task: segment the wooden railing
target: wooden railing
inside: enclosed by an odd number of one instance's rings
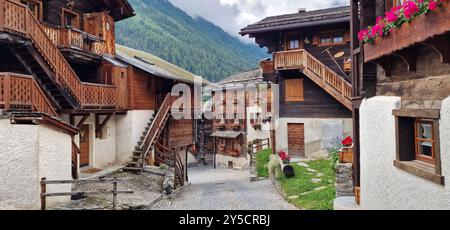
[[[115,86],[95,84],[91,83],[83,83],[83,102],[82,106],[85,107],[93,107],[102,106],[111,107],[115,107],[116,103],[117,95],[116,96],[117,91]]]
[[[140,148],[143,152],[142,153],[144,159],[149,153],[156,139],[160,133],[164,128],[166,122],[173,102],[175,98],[175,97],[170,94],[168,94],[161,105],[158,112],[155,116],[151,125],[146,135],[142,144],[141,144]]]
[[[79,105],[116,105],[117,97],[122,97],[127,95],[116,95],[116,88],[106,85],[96,85],[95,87],[90,84],[82,83],[63,55],[59,50],[56,42],[63,40],[61,33],[57,28],[52,28],[39,22],[25,5],[12,0],[0,0],[0,30],[30,39],[39,52],[43,57],[54,73],[54,76],[52,76],[57,84],[68,92],[72,98],[74,98]],[[83,46],[83,40],[79,34],[70,29],[70,45]],[[98,45],[93,45],[95,52],[102,52],[103,48]]]
[[[54,44],[60,48],[69,48],[76,49],[100,56],[106,52],[106,42],[102,39],[95,36],[74,28],[62,28],[58,26],[51,25],[42,23],[41,25]]]
[[[0,73],[0,108],[7,110],[24,110],[34,112],[38,112],[45,113],[50,115],[54,115],[58,114],[54,110],[52,105],[43,92],[40,88],[37,82],[34,80],[32,76],[12,73]]]
[[[290,51],[278,52],[274,54],[275,69],[279,70],[294,69],[303,69],[303,73],[327,91],[334,97],[348,108],[351,109],[352,87],[350,83],[349,83],[331,69],[305,50],[294,50]]]
[[[174,168],[174,184],[175,188],[177,188],[184,185],[185,176],[185,166],[182,159],[178,153],[174,150],[167,147],[159,143],[155,143],[155,158],[157,162],[166,164],[169,166]]]

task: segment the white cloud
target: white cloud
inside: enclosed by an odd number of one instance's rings
[[[168,0],[173,4],[194,17],[200,16],[208,20],[217,25],[233,36],[240,37],[238,34],[241,28],[245,27],[246,25],[254,23],[268,16],[271,16],[290,13],[295,13],[300,8],[305,8],[308,10],[312,10],[326,8],[334,6],[349,5],[349,0],[317,0],[313,1],[309,0]]]

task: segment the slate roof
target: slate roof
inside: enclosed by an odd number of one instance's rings
[[[201,77],[190,72],[177,66],[158,57],[152,54],[141,51],[124,46],[116,44],[116,58],[126,63],[136,67],[146,72],[159,77],[170,79],[186,83],[192,84],[197,83],[208,84],[209,82]]]
[[[343,6],[339,7],[317,10],[300,12],[292,14],[288,14],[276,16],[268,17],[256,23],[249,25],[241,30],[240,34],[245,35],[255,33],[266,32],[276,30],[290,29],[303,27],[314,26],[325,24],[344,22],[350,22],[350,6]]]
[[[241,84],[246,85],[252,83],[256,85],[257,84],[263,82],[263,78],[261,70],[259,68],[255,69],[249,70],[232,75],[224,79],[217,83],[217,85],[236,84]]]
[[[239,137],[239,136],[243,134],[243,132],[233,131],[216,131],[209,136],[214,137],[216,137],[230,139],[235,139]]]

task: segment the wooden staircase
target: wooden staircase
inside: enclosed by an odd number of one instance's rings
[[[130,164],[124,169],[131,171],[143,171],[145,166],[146,160],[149,155],[155,147],[155,144],[161,133],[163,131],[170,116],[170,112],[171,108],[173,102],[176,97],[172,97],[169,93],[164,100],[158,111],[152,120],[148,125],[143,133],[141,139],[133,152],[132,160]]]
[[[350,110],[352,110],[352,85],[331,69],[305,50],[297,50],[278,52],[274,54],[274,69],[280,71],[287,70],[300,69],[304,74],[327,92],[343,105]]]

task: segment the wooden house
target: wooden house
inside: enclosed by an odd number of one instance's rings
[[[447,155],[450,151],[449,139],[450,115],[450,67],[448,58],[450,37],[450,3],[440,1],[408,1],[415,17],[405,16],[411,18],[410,22],[395,26],[384,35],[369,39],[365,30],[370,26],[378,24],[382,27],[396,22],[396,17],[401,17],[403,13],[396,10],[406,7],[402,1],[386,0],[367,1],[363,0],[351,0],[352,13],[353,103],[355,141],[354,158],[354,173],[355,183],[359,187],[361,207],[365,209],[449,209],[449,181],[450,159]],[[393,16],[388,20],[376,18],[385,16],[385,11]]]
[[[345,135],[351,135],[351,86],[349,78],[350,38],[350,7],[341,7],[311,11],[300,9],[298,13],[268,17],[254,24],[249,25],[241,30],[240,35],[247,35],[262,47],[266,47],[273,56],[272,60],[265,60],[261,62],[264,80],[274,83],[279,85],[279,112],[272,118],[278,120],[274,138],[277,150],[287,150],[290,155],[298,157],[314,157],[327,156],[326,148],[337,138],[341,138]]]
[[[212,92],[212,101],[213,99],[212,111],[215,116],[213,120],[213,132],[211,135],[214,139],[214,160],[215,166],[221,167],[238,168],[247,168],[249,163],[247,148],[248,143],[257,140],[269,139],[270,135],[270,126],[265,118],[270,112],[270,107],[272,100],[270,87],[265,81],[264,83],[261,69],[253,69],[232,75],[217,83],[217,87],[213,87]]]
[[[133,10],[127,0],[101,0],[97,1],[85,0],[0,0],[0,109],[2,113],[2,119],[10,119],[10,124],[42,125],[49,126],[71,136],[68,143],[57,145],[48,152],[61,152],[57,162],[70,162],[59,166],[51,160],[42,164],[47,167],[39,176],[44,177],[48,174],[48,179],[64,179],[77,178],[91,172],[127,164],[129,170],[142,171],[145,165],[165,163],[176,168],[176,186],[183,184],[186,173],[184,155],[193,141],[194,120],[174,120],[170,110],[173,102],[178,102],[180,96],[170,94],[173,85],[184,83],[192,90],[195,84],[202,84],[201,78],[152,55],[115,44],[115,23],[135,15]],[[26,131],[19,126],[5,124],[2,128],[18,131],[18,141],[23,141],[19,134]],[[14,144],[15,148],[27,148],[22,144]],[[38,131],[33,138],[41,138]],[[26,118],[16,119],[19,115]],[[32,144],[29,148],[37,147]]]

